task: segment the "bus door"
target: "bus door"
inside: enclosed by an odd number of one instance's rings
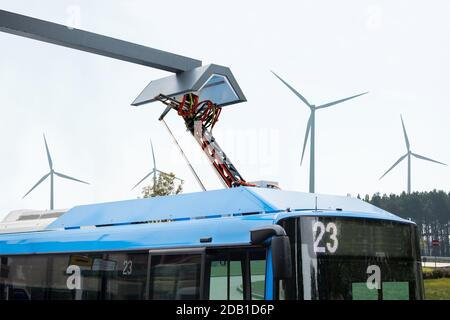
[[[203,299],[203,286],[205,259],[205,248],[195,248],[193,249],[158,249],[149,251],[147,294],[148,299],[155,300],[184,300]]]
[[[205,284],[205,298],[212,300],[261,300],[265,298],[266,273],[266,248],[262,247],[242,247],[238,248],[208,248],[206,258],[206,262],[205,275],[206,279]]]

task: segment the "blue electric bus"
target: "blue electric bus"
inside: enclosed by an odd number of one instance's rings
[[[228,189],[108,203],[77,206],[64,213],[42,229],[10,232],[3,230],[0,236],[0,299],[193,299],[255,300],[262,299],[338,299],[363,300],[422,299],[424,295],[417,228],[415,224],[355,198],[304,193],[252,187],[237,187]]]

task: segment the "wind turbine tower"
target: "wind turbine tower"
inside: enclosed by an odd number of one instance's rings
[[[44,134],[44,141],[47,155],[50,172],[46,173],[28,192],[22,197],[24,198],[35,189],[35,188],[49,177],[50,177],[50,210],[54,210],[54,175],[55,175],[61,178],[71,180],[85,184],[90,184],[86,182],[66,175],[55,171],[53,167],[53,164],[45,136]]]
[[[407,153],[400,157],[383,175],[379,178],[380,180],[389,172],[403,160],[407,158],[408,162],[408,166],[407,171],[408,169],[407,178],[407,191],[409,195],[411,192],[411,156],[412,156],[419,159],[428,161],[436,163],[447,166],[447,164],[428,158],[417,154],[412,152],[410,149],[410,144],[403,120],[402,115],[400,115],[401,119],[404,136],[407,152]]]
[[[284,84],[301,100],[309,107],[310,111],[310,116],[308,120],[307,125],[304,141],[301,162],[302,165],[306,146],[309,136],[311,136],[310,145],[310,166],[309,189],[310,194],[315,192],[315,114],[316,110],[327,108],[332,106],[363,95],[367,94],[368,92],[363,93],[359,94],[346,98],[338,100],[318,106],[313,105],[297,91],[285,81],[274,72],[270,71]]]

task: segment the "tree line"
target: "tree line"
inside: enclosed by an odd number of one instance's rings
[[[430,192],[415,192],[408,194],[404,192],[400,195],[390,194],[391,195],[377,193],[372,196],[366,195],[364,200],[374,205],[399,216],[406,219],[410,219],[418,225],[418,229],[422,236],[421,247],[422,255],[431,256],[435,255],[440,256],[450,256],[450,193],[434,190]],[[440,245],[436,247],[432,247],[432,240],[440,240]]]

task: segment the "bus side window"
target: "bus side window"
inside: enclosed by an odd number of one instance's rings
[[[47,270],[47,257],[43,256],[15,256],[11,257],[1,257],[1,275],[0,282],[2,285],[2,298],[9,300],[44,300],[46,296]]]
[[[232,260],[228,254],[222,257],[216,257],[224,260],[217,260],[211,261],[211,265],[209,291],[209,300],[244,300],[243,275],[243,260]]]
[[[251,300],[264,300],[265,285],[266,263],[266,259],[263,260],[250,260],[250,265],[251,287]]]
[[[222,261],[211,261],[210,279],[209,288],[209,300],[227,300],[227,278],[228,274],[227,271],[228,261],[226,260]]]
[[[110,253],[103,268],[106,270],[105,274],[105,299],[123,300],[127,299],[136,300],[141,300],[146,298],[146,286],[148,263],[148,253],[133,253],[121,252],[119,253]]]
[[[210,300],[241,300],[248,299],[259,300],[264,299],[265,283],[265,249],[236,249],[238,250],[218,251],[211,252],[208,256],[209,264],[209,275],[208,296]]]
[[[152,253],[150,263],[149,299],[172,300],[200,299],[201,274],[202,254],[166,254],[160,255]]]

